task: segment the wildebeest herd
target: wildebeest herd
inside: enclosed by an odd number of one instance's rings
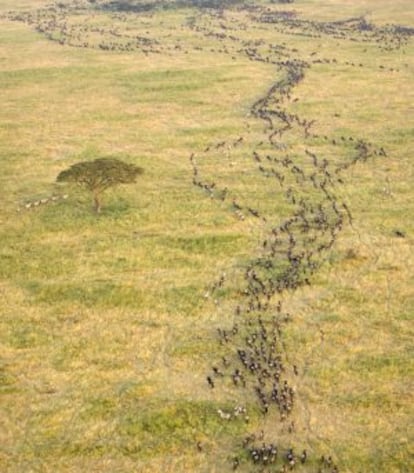
[[[252,105],[251,115],[265,122],[267,154],[253,150],[252,159],[258,171],[265,179],[273,181],[284,191],[284,197],[295,207],[292,215],[277,225],[272,225],[273,217],[236,200],[227,187],[225,195],[216,182],[201,181],[196,156],[189,157],[193,167],[193,183],[206,191],[209,195],[231,200],[229,207],[238,217],[258,219],[265,229],[260,252],[244,270],[244,284],[240,291],[240,303],[234,308],[236,321],[230,329],[219,329],[219,342],[228,348],[228,352],[207,377],[208,386],[214,390],[227,376],[236,389],[250,391],[263,415],[272,417],[278,422],[287,424],[289,430],[294,430],[295,385],[301,368],[288,362],[284,344],[284,328],[292,319],[292,315],[282,310],[283,294],[311,282],[311,277],[335,242],[346,220],[352,224],[352,216],[348,205],[337,197],[336,188],[342,181],[342,172],[359,161],[364,161],[374,154],[385,155],[385,150],[374,148],[372,144],[353,137],[342,137],[340,141],[353,149],[353,155],[346,161],[333,164],[306,148],[305,155],[308,161],[306,168],[282,146],[284,135],[290,132],[301,133],[304,141],[319,138],[312,130],[313,123],[287,111],[294,87],[304,79],[308,63],[296,59],[280,60],[276,55],[272,60],[286,74],[271,87],[266,95]],[[249,461],[260,467],[272,465],[284,471],[307,467],[306,471],[339,471],[331,457],[322,456],[319,462],[305,449],[298,449],[291,445],[279,445],[275,442],[255,444],[256,433],[242,441],[243,451],[233,459],[233,469],[238,468],[242,461]],[[213,147],[214,151],[224,147],[223,142]],[[217,286],[225,284],[222,277]],[[240,137],[232,146],[240,142]]]
[[[234,309],[236,322],[232,328],[218,330],[219,343],[227,348],[227,352],[207,376],[208,386],[214,390],[228,378],[235,389],[246,390],[245,399],[253,398],[264,417],[271,416],[274,421],[287,425],[287,432],[294,431],[296,384],[301,368],[289,362],[284,343],[284,329],[293,317],[281,309],[284,294],[306,284],[311,284],[311,278],[335,242],[345,222],[352,225],[353,219],[348,205],[339,198],[336,188],[343,183],[342,173],[358,162],[364,162],[372,156],[386,156],[385,149],[353,136],[342,136],[338,139],[319,135],[313,129],[315,123],[289,111],[294,88],[304,79],[307,69],[321,60],[307,61],[299,57],[292,57],[291,51],[282,45],[275,47],[259,42],[242,50],[252,60],[274,64],[285,74],[269,88],[266,95],[253,104],[250,115],[264,122],[266,153],[260,152],[260,144],[252,153],[252,159],[262,177],[275,182],[284,192],[284,198],[294,206],[292,215],[277,225],[272,225],[273,217],[236,200],[228,187],[221,189],[215,181],[202,181],[197,156],[191,155],[190,159],[193,169],[193,183],[213,197],[232,200],[229,208],[240,218],[258,218],[265,229],[260,251],[244,270],[244,282],[240,290],[240,301]],[[313,452],[284,443],[280,445],[275,438],[266,443],[265,427],[260,434],[252,433],[241,442],[239,454],[233,457],[233,470],[238,469],[245,461],[265,471],[313,471],[334,473],[340,471],[331,456]],[[332,146],[347,146],[353,150],[352,155],[341,162],[332,162],[316,154],[311,148],[312,139],[328,141]],[[311,145],[305,148],[306,165],[283,145],[285,135],[290,133],[301,134],[303,143]],[[347,28],[356,24],[356,31],[365,31],[361,22],[344,22]],[[225,141],[203,151],[208,152],[226,147]],[[244,141],[242,137],[227,144],[232,147]],[[290,15],[284,15],[287,20],[290,29]],[[329,25],[329,34],[333,34],[333,25]],[[215,33],[217,38],[223,38],[223,33]],[[210,38],[214,33],[203,30]],[[225,283],[221,277],[219,286]],[[222,19],[222,11],[217,16]]]
[[[207,389],[218,390],[223,386],[240,393],[239,398],[249,401],[249,408],[239,404],[232,413],[220,408],[218,415],[226,422],[241,416],[249,422],[249,409],[257,409],[266,421],[270,418],[290,432],[295,432],[297,386],[302,368],[291,362],[285,343],[285,332],[287,325],[294,322],[294,317],[284,306],[285,294],[312,283],[312,277],[331,250],[344,225],[354,223],[348,204],[341,199],[337,190],[344,180],[344,174],[349,168],[374,156],[386,156],[385,149],[353,136],[330,137],[317,133],[315,121],[300,116],[292,111],[294,89],[305,79],[307,70],[320,64],[341,65],[340,58],[322,58],[317,50],[306,55],[283,44],[271,43],[261,39],[245,39],[242,32],[265,27],[285,35],[300,35],[312,38],[331,37],[339,40],[375,45],[389,51],[403,47],[414,34],[414,30],[394,25],[379,28],[362,17],[335,22],[304,21],[292,10],[281,10],[278,6],[237,2],[227,8],[215,5],[193,9],[181,26],[165,25],[163,37],[153,37],[149,24],[156,19],[159,2],[147,3],[145,8],[120,8],[126,3],[102,1],[90,2],[81,0],[63,4],[59,2],[47,8],[28,13],[8,13],[10,19],[27,23],[51,40],[70,46],[100,49],[106,51],[139,51],[145,54],[187,54],[192,51],[206,51],[228,55],[234,60],[240,57],[266,64],[276,69],[277,78],[266,94],[251,106],[250,118],[263,123],[262,142],[254,144],[249,159],[259,177],[268,186],[277,187],[292,210],[291,215],[280,222],[274,222],[275,216],[241,199],[227,186],[221,186],[218,179],[205,177],[200,162],[204,159],[245,145],[246,137],[227,138],[220,142],[211,144],[201,151],[194,150],[190,158],[193,184],[221,202],[240,219],[256,222],[260,229],[262,237],[257,254],[251,256],[243,272],[238,290],[239,300],[233,308],[235,321],[232,326],[216,328],[221,356],[212,366],[205,380]],[[324,452],[313,452],[303,446],[281,443],[266,431],[266,425],[257,432],[252,432],[239,441],[236,451],[231,452],[231,467],[235,470],[244,466],[269,471],[287,472],[292,470],[334,473],[339,471],[332,456]],[[347,157],[333,162],[318,154],[311,146],[318,140],[347,151]],[[285,141],[289,135],[299,136],[305,148],[302,156],[291,153]],[[176,28],[191,32],[199,43],[186,43],[173,35]],[[111,23],[104,26],[95,24],[92,16],[111,13]],[[210,291],[216,291],[226,284],[226,276],[221,276]],[[345,66],[364,67],[362,63],[345,61]],[[121,27],[134,21],[135,30]],[[170,7],[179,8],[179,2],[170,2]],[[386,71],[391,70],[380,64],[379,69]]]
[[[103,0],[73,0],[69,2],[56,2],[44,8],[27,12],[10,12],[5,16],[10,20],[24,22],[31,26],[51,40],[67,46],[125,52],[140,51],[146,54],[163,53],[163,54],[188,53],[192,50],[214,50],[223,54],[229,54],[235,59],[240,52],[257,61],[272,62],[272,55],[256,54],[260,44],[239,37],[238,32],[265,25],[285,35],[297,35],[312,38],[332,37],[336,39],[369,44],[376,44],[379,48],[390,51],[402,48],[414,34],[414,29],[393,24],[379,27],[362,17],[333,22],[324,22],[300,19],[294,10],[281,10],[270,5],[256,4],[237,0],[211,2],[192,0],[132,2]],[[156,37],[151,32],[151,18],[157,23],[157,11],[192,7],[196,7],[181,26],[161,22],[163,33]],[[180,39],[174,32],[190,29],[212,40],[218,40],[218,45],[213,48],[213,41],[200,45],[191,44]],[[338,59],[313,57],[311,62],[316,63],[340,62]],[[99,21],[103,15],[110,16],[110,25]],[[348,65],[362,68],[363,64],[344,61]],[[268,45],[272,48],[285,49],[282,45]],[[238,12],[237,16],[227,15],[232,11]]]

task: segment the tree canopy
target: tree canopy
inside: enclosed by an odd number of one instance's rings
[[[75,183],[89,190],[93,195],[95,211],[99,213],[102,207],[101,198],[101,194],[108,188],[121,184],[135,183],[137,176],[145,172],[142,168],[132,164],[126,163],[118,159],[112,158],[99,158],[92,161],[87,161],[76,163],[60,173],[57,177],[57,182],[64,182]]]

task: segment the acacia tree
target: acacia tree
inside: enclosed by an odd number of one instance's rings
[[[64,182],[75,183],[91,192],[93,196],[94,208],[95,212],[100,213],[102,206],[102,193],[109,188],[121,184],[135,183],[137,176],[143,173],[143,168],[122,161],[114,158],[99,158],[92,161],[87,161],[74,164],[67,169],[61,172],[57,177],[57,182]]]

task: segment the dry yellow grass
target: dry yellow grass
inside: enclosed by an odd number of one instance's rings
[[[313,64],[295,90],[288,110],[315,121],[314,132],[340,141],[342,135],[360,137],[386,149],[388,157],[376,156],[351,168],[336,192],[351,207],[354,225],[345,227],[311,284],[283,297],[293,319],[286,329],[287,354],[299,368],[294,433],[262,417],[251,394],[233,390],[231,382],[209,391],[205,377],[223,353],[216,336],[217,327],[231,327],[246,262],[257,254],[267,227],[253,218],[238,221],[232,209],[231,198],[260,209],[277,223],[292,212],[281,191],[267,185],[251,157],[254,150],[267,153],[263,123],[249,114],[252,105],[284,74],[271,64],[249,60],[235,41],[200,35],[188,27],[192,9],[162,10],[138,15],[124,13],[125,20],[105,11],[74,13],[68,8],[67,22],[74,27],[100,25],[107,33],[84,33],[92,47],[80,48],[48,40],[30,25],[0,16],[0,114],[1,202],[0,318],[1,470],[7,472],[221,472],[231,470],[233,456],[241,454],[241,439],[249,432],[262,429],[286,446],[295,444],[315,455],[332,454],[342,473],[407,472],[411,470],[409,448],[412,433],[412,380],[413,251],[414,217],[410,155],[414,126],[412,110],[414,65],[412,37],[401,49],[385,51],[372,42],[361,43],[324,36],[313,38],[291,34],[261,22],[243,31],[240,26],[252,20],[249,12],[228,10],[223,19],[206,14],[196,18],[196,24],[210,32],[222,32],[220,22],[231,28],[226,34],[256,40],[285,45],[302,59],[337,58],[337,63]],[[103,215],[97,219],[90,210],[89,196],[53,184],[57,174],[74,162],[111,154],[144,167],[146,172],[136,186],[120,188],[107,193]],[[414,20],[409,1],[392,2],[320,1],[313,0],[268,8],[295,11],[299,16],[323,22],[364,15],[375,24],[399,23],[412,27]],[[100,50],[99,41],[119,41],[107,32],[115,25],[120,31],[161,39],[161,53]],[[304,167],[303,155],[308,146],[333,162],[349,157],[351,148],[335,146],[320,137],[308,143],[294,131],[287,138],[289,150]],[[192,185],[191,152],[204,179],[229,188],[230,200],[215,200]],[[244,397],[251,411],[250,425],[242,421],[222,422],[216,410],[228,408]],[[10,10],[33,13],[47,2],[1,1],[0,15]],[[27,210],[24,205],[55,193],[68,193],[70,198]],[[214,294],[211,287],[224,271],[228,280],[221,294]],[[252,467],[245,456],[239,471],[250,471]],[[222,140],[233,144],[219,151],[213,147]],[[243,145],[233,145],[242,135]]]

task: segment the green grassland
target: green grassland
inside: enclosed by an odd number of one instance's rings
[[[194,7],[191,2],[0,0],[0,346],[0,472],[231,472],[235,456],[241,461],[237,471],[281,471],[281,462],[264,468],[251,462],[241,443],[248,434],[264,431],[264,441],[309,452],[309,462],[296,465],[295,472],[318,472],[320,455],[330,455],[342,473],[407,473],[412,470],[413,410],[413,256],[414,210],[412,147],[414,135],[414,37],[414,12],[410,1],[298,0],[288,5],[269,2],[234,2],[223,9]],[[290,216],[295,208],[285,197],[286,188],[300,182],[288,174],[281,188],[259,171],[253,153],[281,158],[288,154],[307,174],[313,171],[305,150],[310,150],[336,167],[351,160],[357,139],[369,143],[369,157],[345,169],[334,192],[351,209],[352,222],[345,221],[332,247],[322,256],[309,284],[277,295],[292,318],[283,331],[287,362],[298,366],[298,376],[288,376],[295,388],[294,427],[262,414],[251,391],[234,388],[230,379],[210,388],[205,378],[229,348],[219,342],[217,329],[232,329],[245,281],[244,271],[260,252],[270,229]],[[95,215],[87,192],[55,183],[58,173],[76,162],[110,155],[145,168],[137,183],[108,190],[101,215]],[[285,102],[286,111],[313,122],[310,137],[294,126],[278,138],[278,151],[268,140],[267,124],[251,109],[287,72],[278,62],[292,59],[309,63],[302,80],[294,86]],[[242,416],[223,421],[217,410],[230,411],[241,403],[248,409],[248,421]],[[306,183],[296,192],[309,202],[318,202],[319,191]],[[356,30],[340,21],[364,17],[370,27]],[[192,184],[196,173],[203,183],[214,183],[213,189]],[[265,220],[244,211],[247,207],[258,210]],[[270,11],[276,23],[263,20]],[[244,209],[235,213],[234,201]]]

